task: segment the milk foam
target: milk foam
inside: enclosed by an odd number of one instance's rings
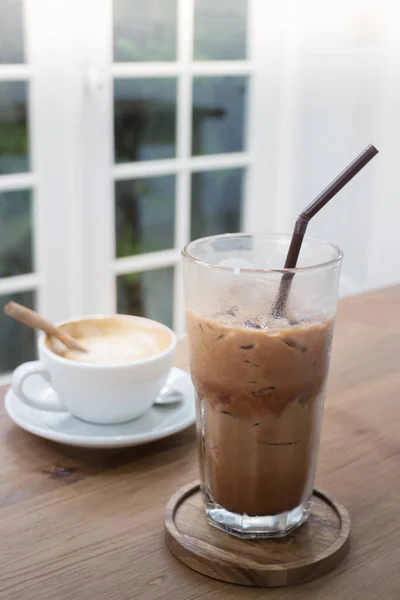
[[[162,349],[157,339],[157,335],[143,331],[132,331],[125,334],[109,334],[105,336],[93,335],[95,336],[84,336],[79,341],[88,349],[87,353],[74,350],[67,350],[62,356],[67,359],[86,363],[105,364],[122,363],[149,358],[160,352]]]

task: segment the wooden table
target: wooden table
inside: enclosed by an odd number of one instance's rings
[[[400,596],[400,286],[341,301],[339,308],[317,479],[320,486],[332,492],[350,511],[353,527],[350,554],[336,571],[316,581],[296,587],[264,590],[224,584],[195,573],[172,557],[164,545],[163,512],[167,499],[179,486],[198,478],[193,428],[166,440],[139,448],[114,451],[95,451],[65,447],[42,440],[20,430],[9,421],[0,402],[0,598],[14,600],[117,600],[250,599],[254,598],[344,600],[392,600]],[[185,348],[181,346],[177,364],[187,367]]]

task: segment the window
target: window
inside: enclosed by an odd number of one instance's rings
[[[29,108],[30,100],[30,84],[26,62],[26,54],[22,5],[22,0],[6,0],[1,3],[0,20],[0,301],[2,305],[12,300],[22,303],[29,307],[35,308],[38,288],[35,215],[37,209],[33,176],[31,168]],[[22,361],[32,359],[35,355],[35,342],[33,332],[6,317],[0,313],[0,372],[7,372],[13,369]]]
[[[192,238],[241,229],[247,164],[247,105],[250,70],[247,48],[248,0],[224,0],[217,3],[208,0],[180,3],[176,0],[113,0],[113,93],[114,199],[115,245],[113,251],[117,309],[161,320],[181,333],[184,327],[179,264],[179,249]]]
[[[28,1],[0,0],[0,296],[3,304],[13,299],[37,310],[54,322],[78,315],[118,311],[147,316],[171,325],[179,335],[184,332],[184,320],[180,249],[194,237],[239,230],[257,230],[257,216],[263,199],[259,193],[263,167],[254,125],[258,118],[257,134],[268,128],[257,115],[264,114],[266,103],[260,101],[266,75],[256,82],[254,72],[264,73],[257,58],[265,40],[265,25],[257,31],[255,10],[262,0],[110,0]],[[19,363],[36,357],[34,333],[0,314],[0,373],[10,372]]]
[[[284,4],[255,0],[0,0],[0,297],[3,304],[12,299],[36,309],[53,322],[79,315],[119,311],[146,315],[172,325],[178,334],[184,333],[184,319],[180,249],[195,237],[230,231],[289,231],[299,210],[371,140],[382,150],[382,157],[310,223],[310,233],[337,242],[345,252],[344,294],[397,282],[393,243],[397,221],[395,167],[397,140],[398,15],[381,2],[340,1],[334,4],[289,2]],[[0,314],[0,373],[10,372],[19,362],[35,358],[35,337],[30,331]],[[378,206],[377,189],[386,200]]]
[[[178,334],[184,333],[184,317],[180,260],[180,249],[194,237],[241,230],[248,226],[254,208],[250,202],[249,169],[252,162],[252,152],[249,130],[249,108],[254,92],[252,82],[254,67],[251,56],[250,24],[252,0],[221,0],[217,3],[209,0],[115,0],[96,13],[97,43],[88,39],[89,53],[95,74],[91,93],[104,108],[91,116],[93,132],[108,123],[103,148],[99,149],[93,135],[88,141],[85,177],[88,195],[96,198],[90,207],[86,203],[86,221],[92,223],[91,240],[91,279],[82,292],[91,310],[117,310],[154,318],[174,327]]]

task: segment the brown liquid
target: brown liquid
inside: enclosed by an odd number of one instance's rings
[[[253,516],[274,515],[291,510],[307,500],[312,490],[319,440],[319,426],[329,362],[333,324],[332,318],[316,324],[291,326],[287,324],[277,329],[260,329],[257,321],[240,315],[235,309],[223,312],[209,320],[191,312],[187,313],[192,378],[197,392],[199,426],[203,431],[200,450],[203,481],[214,502],[231,512]]]
[[[163,328],[148,322],[128,318],[107,317],[98,319],[86,319],[66,324],[59,328],[70,335],[88,349],[87,353],[66,349],[62,343],[53,338],[46,338],[46,344],[49,349],[68,360],[94,364],[110,364],[125,363],[152,357],[163,351],[171,344],[170,334]]]

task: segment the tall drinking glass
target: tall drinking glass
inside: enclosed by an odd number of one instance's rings
[[[290,235],[259,235],[231,234],[192,241],[183,251],[187,327],[190,350],[191,373],[197,396],[197,422],[202,486],[208,523],[234,535],[253,538],[285,535],[307,519],[314,482],[319,444],[321,419],[329,364],[342,255],[338,248],[326,242],[305,236],[297,269],[282,269],[290,242]],[[271,316],[282,276],[286,271],[293,274],[284,313],[278,317]]]

